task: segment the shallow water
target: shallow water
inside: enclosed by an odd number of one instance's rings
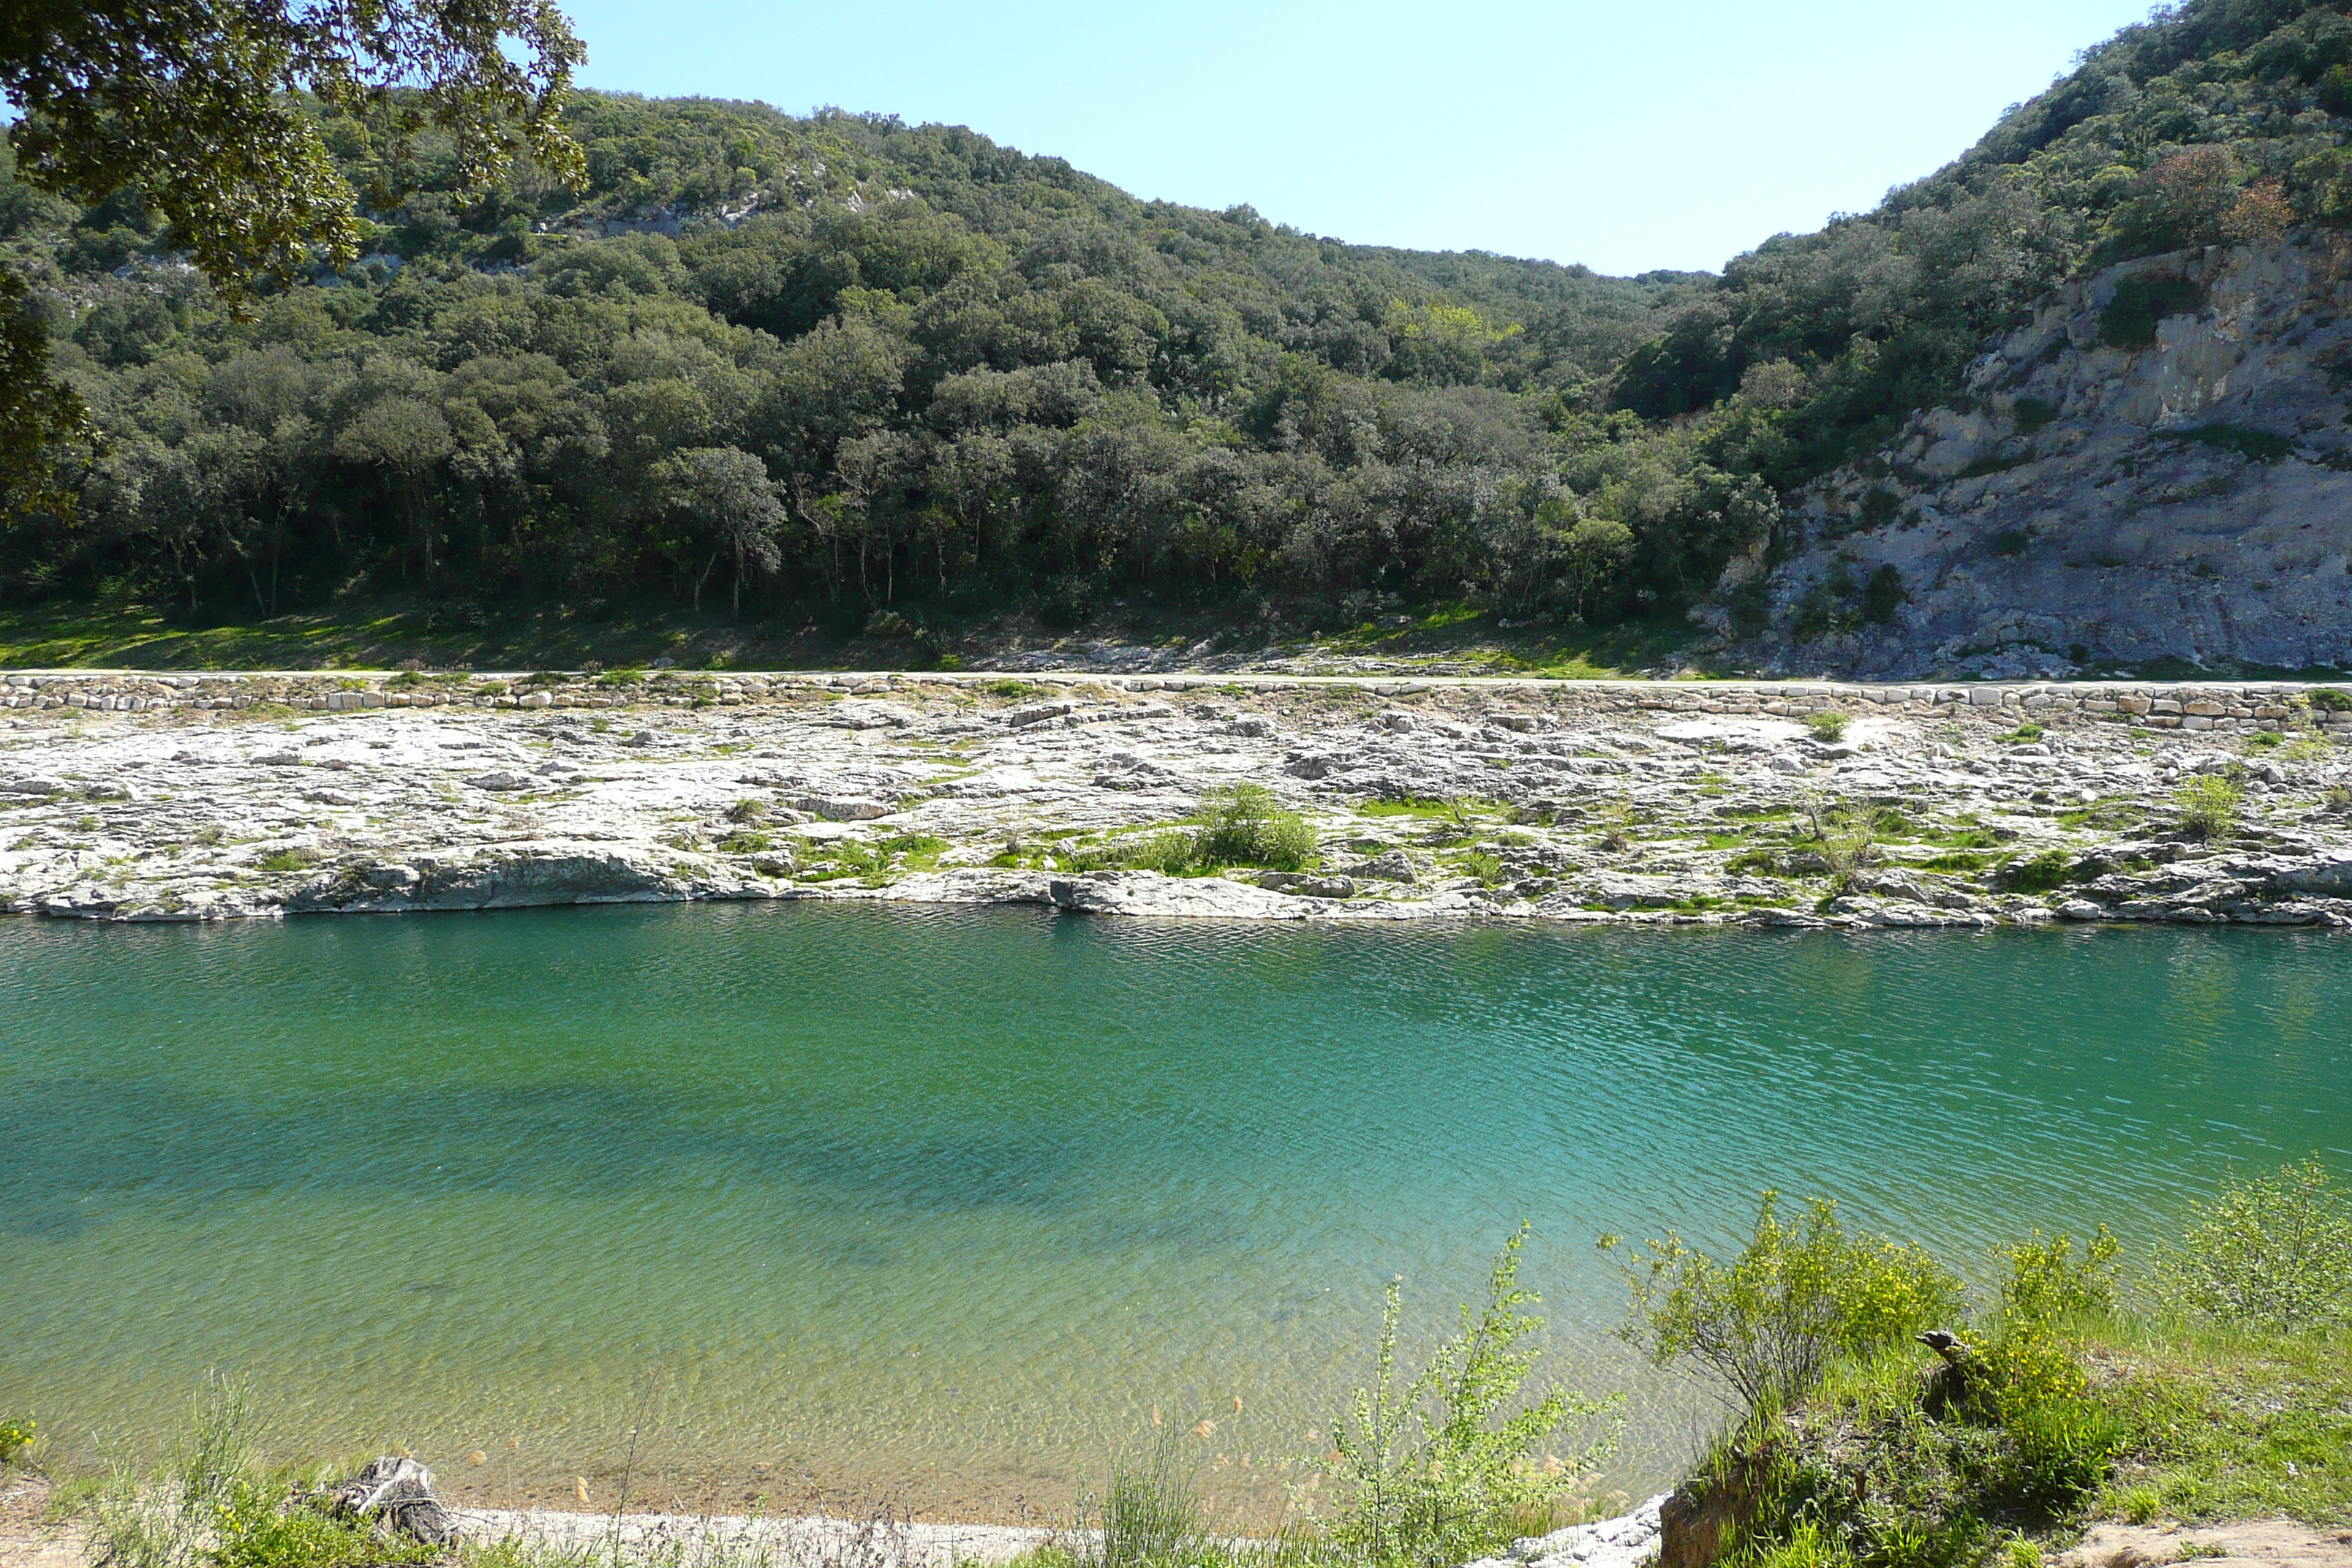
[[[1841,1195],[1852,1217],[1923,1241],[1973,1273],[1997,1238],[2105,1220],[2135,1243],[2160,1235],[2225,1168],[2313,1153],[2352,1166],[2352,942],[2307,933],[2120,931],[1849,936],[1510,928],[1271,929],[1057,918],[1046,912],[789,905],[588,909],[189,928],[0,922],[0,1405],[33,1409],[69,1448],[167,1431],[208,1368],[251,1379],[282,1448],[328,1452],[406,1443],[479,1494],[569,1495],[575,1473],[608,1494],[635,1426],[641,1473],[733,1503],[812,1483],[977,1514],[1061,1504],[1075,1479],[1150,1438],[1152,1414],[1236,1489],[1265,1484],[1269,1457],[1305,1452],[1365,1368],[1381,1285],[1397,1274],[1424,1323],[1451,1308],[1522,1215],[1537,1225],[1525,1271],[1553,1321],[1549,1371],[1634,1396],[1621,1486],[1660,1478],[1706,1415],[1697,1392],[1643,1374],[1613,1337],[1622,1289],[1591,1240],[1600,1231],[1734,1236],[1763,1186]]]

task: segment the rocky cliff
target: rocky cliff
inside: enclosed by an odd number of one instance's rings
[[[1964,399],[1913,416],[1895,442],[1796,495],[1774,552],[1734,563],[1704,616],[1725,635],[1717,655],[1764,668],[1888,677],[2053,678],[2068,674],[2352,667],[2352,241],[2335,232],[2309,232],[2273,247],[2215,247],[2125,262],[2069,284],[1969,368]]]

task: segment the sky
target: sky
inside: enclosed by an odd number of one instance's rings
[[[1032,154],[1055,154],[1139,195],[1217,209],[1245,202],[1271,220],[1351,242],[1543,258],[1623,275],[1655,268],[1710,269],[1776,233],[1816,229],[1834,212],[1867,210],[1891,186],[1925,175],[1970,145],[2000,113],[2072,67],[2076,51],[2145,16],[2147,0],[1681,0],[1676,5],[1626,0],[1468,0],[1415,6],[1391,0],[1204,0],[1150,5],[1103,0],[572,0],[568,8],[591,53],[580,85],[621,91],[760,100],[797,114],[821,105],[961,125]]]

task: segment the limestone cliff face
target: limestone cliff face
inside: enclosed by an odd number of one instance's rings
[[[1916,414],[1897,440],[1870,459],[1834,472],[1792,499],[1780,563],[1735,562],[1705,617],[1725,634],[1728,657],[1766,668],[1898,678],[1937,675],[2008,679],[2129,669],[2164,659],[2205,666],[2352,667],[2352,242],[2337,233],[2304,233],[2275,247],[2213,248],[2126,262],[2070,284],[1969,370],[1966,405]]]

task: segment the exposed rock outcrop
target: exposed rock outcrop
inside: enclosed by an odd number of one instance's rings
[[[1795,497],[1781,541],[1796,553],[1767,573],[1763,556],[1735,563],[1706,616],[1730,637],[1731,656],[1769,668],[1832,669],[1865,678],[2047,678],[2182,661],[2201,667],[2352,668],[2352,238],[2319,230],[2271,248],[2221,248],[2136,259],[2068,284],[1969,368],[1965,405],[1925,410],[1882,452],[1836,471]]]
[[[2352,695],[2288,684],[1878,685],[1099,679],[1004,701],[983,678],[749,676],[645,683],[391,680],[354,677],[171,677],[58,674],[0,677],[0,911],[109,921],[181,921],[716,899],[844,899],[1038,905],[1086,916],[1334,921],[1465,917],[1580,922],[1958,928],[2062,921],[2352,927]],[[1165,876],[1168,841],[1208,791],[1246,782],[1306,817],[1319,865]],[[2228,809],[2189,825],[2179,793],[2207,790]],[[888,721],[839,723],[852,701]]]

